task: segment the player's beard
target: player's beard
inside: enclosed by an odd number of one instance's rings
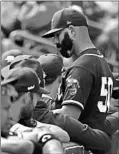
[[[61,43],[62,44],[58,43],[56,45],[58,46],[56,47],[60,49],[59,50],[60,52],[63,57],[70,58],[71,57],[73,53],[72,48],[73,47],[73,43],[69,36],[69,35],[67,31],[64,36],[64,38]]]
[[[26,106],[21,109],[20,116],[20,121],[21,119],[24,120],[29,120],[32,116],[34,107],[33,106],[32,101],[31,103],[26,105]]]

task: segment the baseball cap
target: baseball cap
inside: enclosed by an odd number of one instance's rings
[[[19,63],[18,66],[19,67],[28,67],[34,70],[38,76],[39,79],[41,80],[40,85],[42,87],[44,87],[44,81],[43,77],[44,79],[43,70],[38,60],[34,59],[25,59]]]
[[[25,60],[32,58],[36,59],[31,55],[20,55],[16,57],[15,58],[11,63],[10,65],[10,69],[14,68],[14,67],[22,61]]]
[[[16,57],[15,57],[13,61],[8,65],[4,67],[1,69],[1,73],[4,79],[7,75],[9,70],[15,67],[22,61],[26,59],[33,58],[33,56],[31,55],[20,55]]]
[[[43,35],[42,36],[42,37],[47,38],[53,37],[55,33],[69,26],[69,25],[78,26],[88,26],[87,23],[86,18],[81,9],[79,8],[81,7],[75,6],[71,6],[73,7],[65,8],[64,8],[56,12],[53,16],[51,23],[51,30],[46,33]]]
[[[2,66],[4,67],[8,65],[13,61],[16,56],[21,55],[22,55],[22,52],[20,50],[16,49],[11,49],[13,50],[9,50],[3,53],[2,56]]]
[[[42,55],[37,59],[40,63],[42,67],[44,72],[45,72],[46,75],[45,79],[56,78],[59,74],[60,76],[63,65],[63,61],[61,57],[59,55],[55,54],[45,54],[47,55]]]
[[[26,67],[20,68],[22,67],[16,67],[18,68],[11,69],[8,74],[8,75],[1,83],[1,85],[12,84],[15,88],[17,91],[18,92],[28,92],[35,93],[46,94],[50,93],[44,88],[42,88],[38,85],[40,84],[40,80],[37,75],[33,70],[33,69]]]

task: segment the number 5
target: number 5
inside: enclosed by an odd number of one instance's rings
[[[111,77],[102,77],[102,82],[100,96],[105,96],[105,101],[104,102],[102,101],[98,101],[98,108],[100,112],[104,112],[108,111],[110,106],[110,102],[112,91],[113,85],[113,81]]]

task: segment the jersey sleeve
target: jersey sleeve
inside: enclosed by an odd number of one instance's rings
[[[94,77],[92,73],[88,71],[81,67],[76,67],[72,69],[68,75],[66,79],[65,87],[65,91],[63,99],[62,105],[74,105],[78,107],[82,110],[83,110],[87,100],[90,93],[91,87],[92,89],[93,77]]]

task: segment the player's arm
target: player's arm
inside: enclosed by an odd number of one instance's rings
[[[81,113],[81,109],[75,106],[71,105],[65,105],[63,106],[62,107],[62,108],[54,110],[53,109],[53,113],[58,113],[64,115],[66,114],[71,117],[78,120],[78,118],[79,118]]]
[[[43,154],[64,154],[64,150],[62,146],[62,145],[59,140],[53,139],[49,141],[44,145],[43,150]]]
[[[27,140],[20,140],[15,137],[11,139],[7,139],[1,138],[1,151],[4,152],[12,154],[22,154],[20,153],[25,154],[32,154],[34,149],[34,146],[32,142]]]
[[[48,129],[49,129],[50,132],[55,136],[62,142],[69,142],[70,141],[70,137],[69,137],[68,133],[59,127],[58,126],[49,124],[37,122],[37,127],[39,127],[39,130],[38,130],[40,133],[40,126],[42,129],[41,125],[42,126]]]
[[[69,142],[70,139],[68,133],[59,127],[54,125],[49,124],[41,123],[37,121],[37,126],[35,126],[39,128],[38,131],[39,134],[41,130],[39,129],[41,128],[42,129],[43,126],[47,129],[55,136],[62,142]],[[29,132],[28,133],[33,131],[33,128],[27,127],[22,125],[18,123],[17,123],[11,127],[10,131],[13,132],[17,133],[22,132],[27,132],[25,133]]]
[[[93,76],[94,78],[93,74],[86,70],[80,67],[79,67],[72,70],[67,78],[66,84],[66,88],[63,101],[62,104],[62,108],[60,109],[53,110],[54,113],[67,114],[69,116],[74,118],[78,120],[82,111],[83,111],[85,105],[87,100],[90,93],[90,89],[92,88]]]
[[[71,140],[75,142],[80,144],[82,143],[84,145],[88,145],[88,147],[103,150],[106,152],[108,152],[110,150],[111,144],[111,140],[109,136],[105,133],[97,129],[93,129],[88,126],[89,125],[84,124],[77,120],[68,116],[68,115],[55,114],[54,119],[55,123],[61,127],[66,131],[67,131],[70,136]]]
[[[43,126],[39,128],[35,127],[37,128],[34,128],[33,132],[36,133],[36,131],[38,135],[37,138],[38,139],[37,143],[41,145],[43,153],[44,154],[56,154],[56,153],[60,154],[64,154],[64,149],[63,151],[62,145],[58,138],[53,135],[52,135],[51,131],[48,127],[44,126]]]
[[[43,154],[54,154],[58,153],[59,154],[63,154],[64,150],[63,150],[61,142],[54,136],[50,133],[47,132],[50,132],[46,129],[44,130],[43,128],[43,131],[38,135],[34,130],[34,136],[32,133],[32,137],[29,137],[29,136],[22,139],[20,139],[17,137],[13,137],[10,139],[11,138],[6,139],[2,138],[1,141],[1,146],[2,152],[5,152],[11,154],[40,154],[38,153]],[[36,137],[36,133],[37,135],[37,140]]]

